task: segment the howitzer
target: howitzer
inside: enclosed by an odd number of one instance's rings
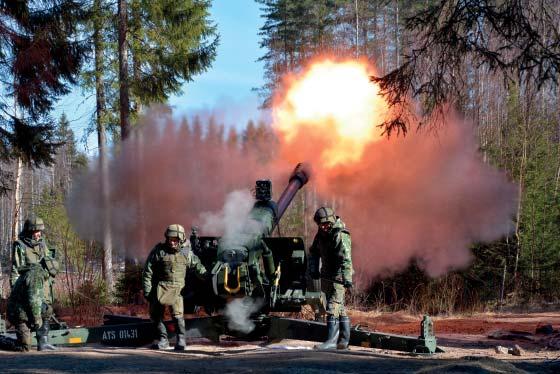
[[[298,190],[308,182],[310,176],[303,164],[298,164],[291,175],[287,186],[276,203],[271,198],[271,183],[267,180],[257,181],[255,196],[256,200],[246,219],[238,230],[217,240],[216,256],[211,268],[213,295],[223,301],[233,298],[246,297],[264,300],[262,311],[299,311],[303,304],[321,305],[321,293],[308,291],[306,285],[306,275],[307,261],[303,239],[296,237],[270,237]]]

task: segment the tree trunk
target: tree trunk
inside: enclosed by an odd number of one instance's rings
[[[509,257],[509,237],[506,237],[507,253],[503,260],[504,262],[502,275],[502,279],[500,293],[500,304],[503,305],[504,301],[505,293],[505,289],[507,273],[507,260]]]
[[[557,197],[560,181],[560,140],[557,144],[557,168],[555,182],[554,193],[554,197]],[[557,88],[557,93],[556,91],[557,99],[557,113],[556,111],[557,121],[556,136],[560,138],[560,84]]]
[[[358,4],[358,0],[355,0],[355,57],[358,58],[359,56],[359,17]]]
[[[96,99],[96,119],[98,139],[99,158],[99,162],[101,181],[100,185],[101,199],[103,206],[103,258],[102,265],[103,277],[106,283],[108,294],[112,294],[114,287],[112,259],[112,252],[111,213],[109,201],[109,181],[107,155],[107,144],[104,120],[106,112],[106,107],[103,74],[103,60],[104,56],[102,38],[101,33],[103,29],[101,6],[101,0],[95,0],[94,5],[95,16],[94,25],[95,71]]]
[[[400,38],[399,17],[400,16],[399,11],[399,5],[398,0],[395,0],[395,54],[395,63],[396,63],[395,67],[401,66],[400,65],[400,55],[401,51],[400,49],[401,43]]]
[[[143,256],[147,255],[148,251],[146,233],[146,211],[144,203],[145,195],[142,181],[138,181],[137,186],[137,211],[139,227],[138,236],[138,249],[137,255],[140,254]],[[141,169],[144,162],[144,154],[143,149],[145,141],[141,130],[134,133],[134,140],[137,144],[138,153],[136,155],[136,161]]]
[[[127,0],[119,0],[118,6],[119,50],[119,87],[120,109],[121,141],[124,142],[128,137],[130,133],[130,92],[128,82],[128,47],[127,43],[128,29],[128,25]],[[125,271],[136,262],[130,248],[125,246]]]
[[[125,141],[128,136],[130,131],[130,124],[129,119],[130,113],[128,75],[128,56],[127,33],[128,20],[127,13],[127,0],[119,0],[118,7],[118,34],[119,62],[119,88],[120,110],[121,141]]]
[[[16,241],[20,230],[19,224],[21,209],[21,181],[23,169],[23,163],[21,157],[18,157],[16,163],[15,184],[14,191],[13,208],[14,206],[12,221],[11,235],[12,241]]]
[[[517,242],[514,269],[514,278],[516,282],[516,289],[519,281],[518,274],[518,264],[521,251],[520,225],[523,193],[524,189],[524,176],[526,167],[527,159],[528,137],[528,118],[529,107],[523,111],[523,136],[522,153],[519,168],[518,197],[518,203],[516,216],[515,235]]]

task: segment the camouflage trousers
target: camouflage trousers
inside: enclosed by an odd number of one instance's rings
[[[38,318],[27,318],[26,313],[21,309],[15,314],[9,313],[8,317],[10,322],[15,326],[17,342],[17,346],[24,351],[28,351],[32,344],[32,331],[35,331],[41,327],[44,323],[49,321],[53,314],[51,306],[45,303],[42,306],[42,312],[40,313]]]
[[[45,279],[45,275],[42,269],[37,267],[29,270],[20,276],[14,285],[8,300],[7,313],[7,317],[11,324],[15,326],[18,343],[22,345],[25,351],[31,344],[31,331],[39,328],[43,325],[44,321],[48,321],[53,315],[53,309],[47,294],[46,287],[48,282]]]
[[[327,315],[331,315],[337,318],[343,316],[347,316],[346,308],[344,304],[345,298],[345,288],[341,285],[326,281],[321,281],[321,290],[325,293],[326,299],[326,311]]]

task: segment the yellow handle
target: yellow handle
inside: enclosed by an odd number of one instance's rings
[[[233,294],[239,292],[241,287],[240,282],[240,275],[239,266],[237,269],[237,287],[231,289],[228,285],[228,278],[229,268],[228,264],[225,264],[224,267],[225,268],[224,275],[224,288],[228,293]]]
[[[278,287],[281,273],[281,263],[279,263],[277,268],[275,272],[276,277],[275,278],[275,286]]]

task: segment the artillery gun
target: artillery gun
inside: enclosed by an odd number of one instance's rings
[[[194,229],[190,238],[193,250],[211,274],[211,281],[197,283],[196,278],[188,279],[184,295],[186,313],[192,313],[201,305],[210,316],[186,319],[187,338],[207,338],[218,342],[222,334],[249,339],[267,338],[271,340],[292,339],[319,341],[325,341],[327,334],[325,323],[274,316],[270,312],[284,311],[299,312],[304,304],[311,305],[324,312],[324,295],[318,290],[307,290],[307,260],[303,238],[297,237],[270,237],[299,189],[308,182],[310,175],[303,164],[298,164],[291,175],[287,186],[276,203],[271,198],[271,183],[267,180],[261,180],[256,183],[255,203],[242,225],[231,234],[223,237],[201,236]],[[154,333],[152,323],[142,318],[116,315],[105,315],[104,326],[53,330],[49,334],[50,343],[58,345],[76,345],[92,343],[100,343],[115,346],[138,346],[150,343]],[[432,321],[428,316],[424,316],[418,337],[401,336],[363,330],[356,326],[351,329],[350,345],[430,354],[441,350],[436,345]],[[253,328],[249,331],[236,329],[230,325],[231,318],[220,312],[234,299],[241,299],[257,305],[249,317]],[[174,331],[170,320],[167,324],[168,331]]]
[[[302,305],[309,304],[320,310],[324,304],[321,291],[311,291],[307,289],[307,260],[303,238],[297,237],[271,237],[272,233],[299,189],[308,182],[310,174],[302,164],[298,164],[291,175],[287,186],[276,203],[272,199],[271,182],[267,180],[260,180],[256,182],[255,196],[256,200],[245,221],[230,233],[221,237],[198,237],[195,232],[191,237],[191,242],[194,253],[198,255],[204,265],[211,273],[210,289],[200,292],[206,286],[191,278],[186,282],[188,286],[185,301],[187,306],[203,305],[209,313],[223,308],[228,301],[235,298],[250,298],[251,302],[260,304],[259,312],[266,314],[272,311],[300,311]]]

